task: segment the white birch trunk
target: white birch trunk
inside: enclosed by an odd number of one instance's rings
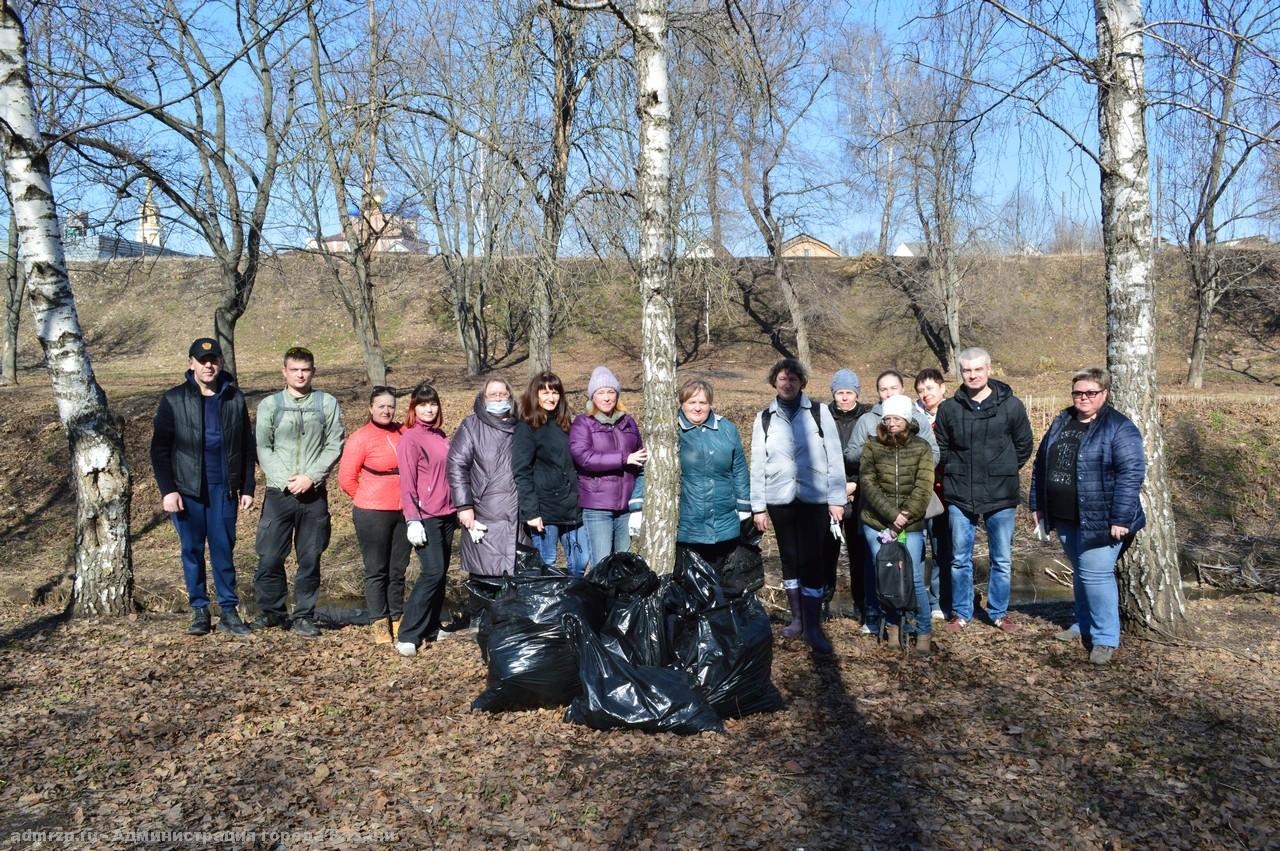
[[[644,517],[641,550],[654,571],[668,574],[674,566],[679,487],[678,438],[676,427],[674,290],[672,276],[671,181],[671,123],[666,44],[668,24],[666,0],[638,0],[635,11],[635,58],[640,126],[640,153],[637,178],[640,203],[639,279],[643,309],[642,367],[645,404],[645,443],[651,456],[646,466]]]
[[[1148,468],[1141,498],[1148,522],[1120,566],[1121,609],[1128,630],[1175,635],[1185,630],[1185,605],[1180,583],[1176,531],[1166,476],[1166,458],[1161,429],[1156,374],[1154,285],[1152,279],[1152,224],[1145,125],[1143,18],[1141,0],[1094,0],[1097,30],[1101,190],[1108,321],[1107,360],[1113,376],[1114,404],[1134,421],[1143,436]]]
[[[26,39],[16,8],[6,0],[0,30],[0,141],[3,145],[5,179],[12,201],[26,280],[26,290],[38,337],[43,349],[61,422],[68,435],[71,457],[71,479],[77,496],[76,563],[73,603],[76,615],[126,614],[132,607],[132,571],[129,526],[131,483],[125,459],[120,422],[109,411],[105,394],[95,380],[82,335],[66,268],[46,155],[36,121],[32,86],[26,61]]]

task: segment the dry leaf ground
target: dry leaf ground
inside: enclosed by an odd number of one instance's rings
[[[225,636],[187,637],[179,614],[96,622],[64,622],[48,609],[5,603],[0,610],[0,846],[8,848],[1023,848],[1280,848],[1280,604],[1273,596],[1255,595],[1192,601],[1202,646],[1169,646],[1128,639],[1111,667],[1090,667],[1080,649],[1052,640],[1062,608],[1023,612],[1027,629],[1013,637],[976,623],[960,637],[943,636],[930,660],[899,656],[855,634],[852,620],[833,621],[834,661],[816,662],[796,642],[778,642],[773,674],[788,703],[779,713],[727,722],[727,734],[688,737],[598,731],[567,725],[554,709],[490,715],[468,711],[486,676],[474,642],[459,637],[432,646],[417,659],[400,659],[355,627],[330,630],[313,642],[275,631],[239,640]]]

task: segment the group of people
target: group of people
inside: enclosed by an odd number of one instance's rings
[[[412,388],[403,420],[397,420],[397,390],[379,385],[370,390],[368,422],[345,438],[337,400],[313,387],[315,356],[297,346],[284,353],[284,389],[261,400],[252,431],[245,397],[226,373],[217,340],[202,338],[191,344],[186,381],[164,394],[156,415],[151,454],[163,501],[179,536],[194,635],[212,631],[204,563],[207,542],[220,613],[217,629],[241,636],[251,630],[238,615],[233,552],[237,511],[254,505],[254,464],[262,466],[267,486],[256,542],[256,629],[283,628],[314,638],[320,557],[331,536],[326,481],[336,465],[340,487],[350,495],[373,639],[407,656],[467,621],[441,622],[454,535],[460,531],[461,569],[478,583],[513,572],[519,547],[530,548],[576,576],[614,552],[625,551],[639,530],[647,455],[637,423],[625,410],[616,374],[601,365],[590,374],[585,412],[573,416],[561,379],[551,371],[535,375],[519,398],[505,378],[488,378],[451,437],[446,433],[440,395],[429,380]],[[972,347],[958,355],[963,385],[948,399],[944,374],[927,368],[916,375],[912,400],[901,372],[886,370],[876,378],[877,403],[862,404],[860,378],[848,368],[835,372],[828,404],[807,397],[808,369],[794,358],[779,359],[767,376],[776,397],[754,418],[749,462],[735,424],[715,413],[713,387],[703,379],[689,379],[679,389],[680,498],[676,542],[718,565],[738,547],[746,522],[775,533],[791,620],[780,632],[826,655],[833,651],[822,627],[843,542],[862,631],[929,653],[933,620],[944,620],[947,632],[962,632],[974,618],[972,550],[977,529],[985,528],[990,556],[986,617],[1002,632],[1020,628],[1009,615],[1012,537],[1021,469],[1034,453],[1027,411],[1008,385],[992,378],[989,353]],[[1141,438],[1133,424],[1109,404],[1110,377],[1095,367],[1072,376],[1072,406],[1058,415],[1037,451],[1029,503],[1043,532],[1055,531],[1075,571],[1076,621],[1092,662],[1106,664],[1120,643],[1115,561],[1145,522],[1138,498],[1144,472]],[[875,555],[891,539],[904,544],[913,566],[915,611],[882,610],[876,591]],[[285,561],[291,547],[297,560],[292,614],[288,611]],[[405,575],[413,551],[422,570],[407,596]],[[923,557],[926,539],[932,551],[932,577]]]

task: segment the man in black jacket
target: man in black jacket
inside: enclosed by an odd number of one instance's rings
[[[952,539],[952,573],[953,613],[944,629],[952,633],[961,631],[973,618],[972,550],[978,523],[986,527],[990,559],[987,610],[992,623],[1007,634],[1020,628],[1007,614],[1010,595],[1012,565],[1011,554],[1015,515],[1019,497],[1019,470],[1030,458],[1034,448],[1030,423],[1024,407],[1008,385],[990,378],[991,360],[987,351],[976,347],[963,350],[958,355],[963,385],[939,406],[934,427],[944,469],[944,490]]]
[[[233,555],[238,509],[253,505],[255,451],[246,402],[233,377],[223,370],[222,352],[216,339],[200,338],[189,347],[189,366],[184,382],[164,393],[156,413],[150,452],[152,465],[162,496],[162,508],[169,514],[179,536],[184,577],[193,614],[188,634],[205,636],[211,629],[205,567],[205,545],[207,540],[220,612],[219,631],[246,636],[250,631],[239,616]]]

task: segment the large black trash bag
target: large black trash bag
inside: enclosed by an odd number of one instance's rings
[[[472,704],[472,710],[492,711],[565,705],[579,693],[578,671],[574,643],[566,633],[563,619],[566,614],[576,616],[593,631],[603,621],[605,596],[602,589],[580,578],[561,575],[539,575],[522,574],[506,578],[496,597],[489,602],[486,611],[487,631],[488,688]]]
[[[628,552],[617,552],[604,558],[586,571],[586,579],[606,589],[611,598],[632,599],[651,594],[659,585],[659,578],[640,555]]]
[[[663,580],[648,595],[625,599],[619,596],[610,606],[599,634],[606,647],[623,659],[635,665],[663,666],[670,662],[665,622],[665,601],[669,580]]]
[[[492,626],[489,609],[493,602],[498,597],[510,575],[502,575],[487,577],[472,575],[465,584],[470,600],[470,609],[476,628],[476,639],[483,661],[489,662],[488,644]],[[535,549],[517,546],[514,568],[514,575],[518,577],[567,576],[562,570],[544,564],[539,553]]]
[[[576,636],[581,694],[573,699],[565,714],[566,721],[602,730],[625,729],[683,734],[725,731],[720,717],[694,687],[687,674],[670,668],[632,665],[606,649],[598,637],[575,616],[569,614],[565,618],[567,630]]]
[[[723,717],[737,717],[758,712],[777,710],[782,706],[781,696],[771,681],[772,632],[767,613],[752,593],[731,597],[721,583],[719,572],[695,552],[684,550],[679,554],[666,603],[670,664],[690,672],[709,701]]]
[[[755,527],[752,518],[743,522],[742,534],[738,545],[725,560],[720,569],[722,584],[726,596],[735,597],[754,592],[764,585],[764,564],[761,547],[762,535]]]

